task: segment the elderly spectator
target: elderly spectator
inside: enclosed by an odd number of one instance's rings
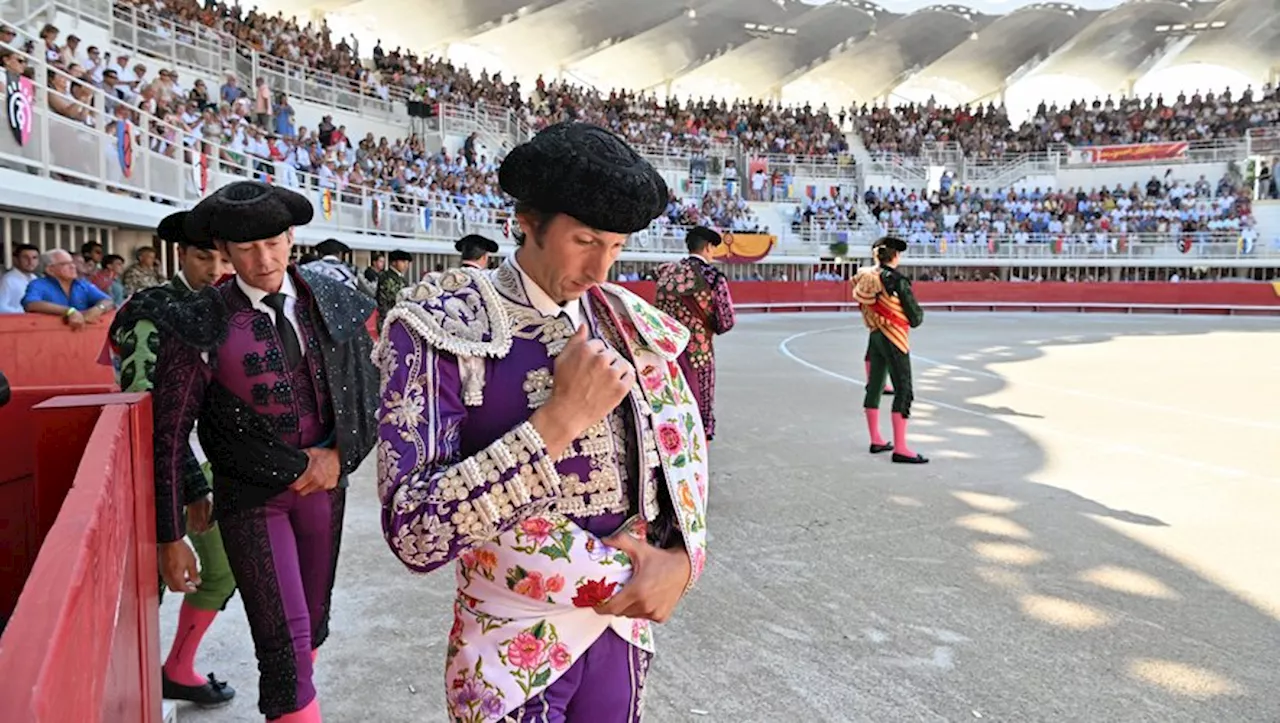
[[[31,281],[27,287],[21,304],[27,313],[39,313],[62,317],[72,329],[79,329],[88,323],[93,323],[113,307],[111,299],[87,280],[77,277],[76,263],[71,254],[61,249],[56,249],[45,253],[43,258],[46,276]]]
[[[12,250],[13,267],[0,277],[0,314],[23,313],[22,300],[29,284],[39,277],[36,273],[40,260],[39,250],[36,246],[28,244],[16,244]]]
[[[122,279],[125,295],[130,296],[143,289],[163,285],[166,281],[158,266],[158,258],[156,250],[148,245],[139,248],[134,252],[135,262],[123,271]]]

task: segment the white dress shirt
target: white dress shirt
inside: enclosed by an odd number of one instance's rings
[[[0,276],[0,313],[25,313],[21,303],[28,285],[33,280],[38,277],[34,274],[26,273],[14,268]]]
[[[280,291],[286,298],[284,309],[286,318],[293,327],[299,341],[299,345],[304,356],[307,350],[305,342],[302,337],[297,319],[296,308],[298,296],[296,288],[290,276],[286,273],[284,277]],[[271,319],[273,324],[276,322],[275,310],[265,304],[263,300],[268,292],[250,286],[237,275],[235,280],[239,288],[250,301],[252,308],[265,314]]]
[[[549,317],[554,317],[565,314],[576,332],[582,321],[582,303],[580,298],[567,302],[563,305],[557,304],[520,266],[516,259],[513,255],[510,260],[512,264],[518,272],[526,294],[533,308],[543,315]]]

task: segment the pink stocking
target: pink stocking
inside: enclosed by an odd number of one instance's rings
[[[896,412],[892,412],[892,420],[895,454],[907,457],[915,457],[916,453],[907,446],[907,418]]]
[[[198,687],[207,683],[207,679],[194,671],[194,663],[197,651],[204,635],[217,615],[217,611],[203,610],[196,608],[184,600],[180,609],[177,630],[171,649],[163,666],[164,673],[171,682],[184,686]]]
[[[871,408],[866,408],[864,411],[866,418],[871,444],[881,446],[886,444],[881,434],[879,424],[879,409]]]

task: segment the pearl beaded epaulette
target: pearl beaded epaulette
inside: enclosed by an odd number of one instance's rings
[[[434,348],[459,357],[485,357],[500,359],[509,353],[513,340],[510,319],[495,287],[486,272],[468,267],[429,274],[421,281],[402,292],[402,300],[388,313],[373,353],[373,362],[386,374],[390,373],[390,364],[394,361],[386,331],[392,321],[398,321],[408,330]]]

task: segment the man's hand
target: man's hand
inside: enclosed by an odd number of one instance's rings
[[[603,419],[625,398],[635,381],[635,369],[630,363],[599,340],[589,339],[585,322],[570,339],[555,361],[552,396],[533,416],[530,420],[542,436],[552,457],[556,457],[589,426]]]
[[[71,329],[75,330],[79,330],[83,328],[86,322],[84,315],[79,310],[73,310],[67,317],[67,322]]]
[[[189,531],[196,534],[202,534],[210,530],[212,518],[212,499],[210,494],[186,506],[187,518],[187,526]]]
[[[309,458],[308,466],[304,473],[289,487],[302,497],[311,493],[333,489],[337,486],[340,475],[340,458],[337,450],[324,448],[308,448],[306,452]]]
[[[181,539],[170,543],[159,543],[158,548],[158,560],[162,578],[171,591],[181,593],[194,593],[201,583],[196,556],[186,541]]]
[[[692,570],[687,551],[683,546],[668,550],[655,547],[625,531],[603,540],[605,544],[624,552],[631,558],[633,573],[631,580],[610,600],[594,609],[598,614],[647,619],[661,624],[668,620],[682,597],[691,577]]]

